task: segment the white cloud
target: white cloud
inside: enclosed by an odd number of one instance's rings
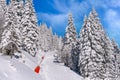
[[[70,1],[66,0],[53,0],[51,3],[49,0],[49,2],[53,8],[54,8],[59,12],[60,12],[62,13],[57,15],[55,14],[39,13],[38,18],[41,18],[39,19],[43,18],[43,21],[50,21],[52,25],[56,25],[56,24],[60,23],[59,21],[61,20],[62,21],[60,22],[65,21],[62,19],[66,19],[65,18],[69,11],[70,11],[72,12],[74,17],[77,18],[78,18],[85,15],[88,11],[89,9],[93,7],[97,8],[101,8],[101,7],[105,9],[107,9],[111,6],[112,7],[120,7],[120,0],[84,0],[80,2],[79,0],[68,0]],[[114,19],[116,17],[110,12],[109,14],[109,10],[106,14],[107,14],[111,15],[111,13]],[[114,21],[115,25],[119,25],[120,23],[115,22]],[[105,16],[108,17],[108,16],[109,15]],[[113,23],[110,24],[113,25]],[[110,18],[109,21],[111,20]],[[55,20],[56,19],[58,20]]]
[[[114,10],[111,9],[107,11],[105,15],[105,19],[109,25],[109,27],[116,29],[120,29],[120,16],[118,12]]]
[[[40,19],[43,18],[43,21],[50,21],[52,25],[53,23],[54,25],[60,23],[59,21],[62,21],[60,22],[65,21],[63,20],[67,18],[66,17],[69,11],[70,11],[72,12],[74,17],[79,17],[85,15],[91,7],[99,8],[100,7],[107,9],[105,10],[109,9],[110,5],[112,7],[120,7],[120,0],[103,0],[105,1],[101,0],[84,0],[80,2],[81,1],[75,0],[68,0],[70,1],[64,0],[52,0],[54,1],[50,3],[54,8],[60,12],[62,12],[62,13],[57,15],[55,14],[39,13],[38,12],[38,16]],[[120,17],[117,16],[119,16],[118,13],[114,12],[116,11],[108,10],[106,13],[106,19],[110,26],[114,26],[113,25],[116,27],[120,25],[120,19],[119,19]],[[115,21],[116,20],[118,21]]]
[[[89,4],[88,1],[84,1],[80,2],[75,0],[68,0],[70,1],[64,0],[53,0],[53,2],[52,7],[53,7],[60,12],[64,13],[65,14],[71,11],[73,14],[77,15],[85,13],[88,9],[89,8]]]
[[[119,7],[120,7],[120,0],[110,0],[112,1],[108,0],[107,0],[109,4],[108,5],[112,7],[116,7],[114,8]]]
[[[102,7],[103,8],[107,8],[106,1],[107,0],[87,0],[91,7],[95,7],[98,8]],[[108,3],[108,2],[107,1],[107,3]]]
[[[105,17],[105,21],[107,22],[108,28],[107,26],[107,30],[108,34],[112,37],[111,38],[117,39],[115,40],[120,43],[120,38],[119,40],[120,32],[120,16],[118,12],[114,10],[110,9],[106,12]]]
[[[56,14],[42,13],[37,13],[38,20],[42,20],[44,22],[48,22],[52,25],[50,26],[57,27],[57,26],[66,27],[67,25],[68,13],[71,12],[73,13],[73,17],[78,17],[82,15],[82,16],[86,13],[88,9],[87,8],[89,7],[87,2],[86,1],[82,1],[81,3],[77,1],[73,0],[69,0],[69,2],[65,2],[65,0],[54,0],[52,1],[54,2],[49,4],[53,6],[51,7],[53,7],[57,10],[59,11],[57,12],[62,12],[60,14]]]
[[[43,20],[43,22],[49,22],[50,23],[52,27],[57,27],[57,25],[61,26],[60,25],[62,26],[66,21],[67,19],[67,15],[69,14],[60,14],[54,15],[56,14],[52,15],[54,14],[41,13],[37,13],[38,17],[39,18],[41,18],[38,20]]]
[[[92,6],[98,8],[102,8],[106,9],[113,8],[119,8],[120,6],[120,0],[86,0],[83,2],[87,2],[91,5],[88,6]]]
[[[85,15],[88,9],[89,9],[89,5],[88,2],[84,1],[80,2],[82,3],[77,2],[71,3],[71,11],[72,11],[74,15],[80,15],[78,16]]]
[[[66,5],[65,1],[61,0],[54,0],[54,5],[53,5],[55,9],[63,13],[66,13],[69,9],[70,8]]]

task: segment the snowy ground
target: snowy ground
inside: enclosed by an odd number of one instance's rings
[[[11,58],[7,57],[0,56],[0,80],[41,80],[41,79],[40,75],[34,73],[34,71],[32,70],[27,66],[23,63],[20,62],[15,59],[10,60],[10,59]]]
[[[55,63],[54,60],[54,56],[53,58],[54,52],[47,52],[49,53],[40,52],[41,54],[34,58],[32,57],[28,54],[24,52],[25,55],[24,59],[22,61],[22,59],[19,60],[14,58],[11,61],[10,57],[4,56],[0,56],[0,80],[83,80],[79,75],[72,71],[68,68],[66,67],[61,63]],[[40,60],[41,55],[45,55],[45,58],[40,66],[41,66],[40,74],[36,74],[34,71],[34,69],[38,64]],[[24,60],[25,60],[25,63],[23,63],[23,61]]]
[[[42,73],[40,74],[44,75],[44,80],[83,80],[79,75],[72,71],[67,67],[66,67],[61,63],[55,63],[54,60],[54,56],[53,58],[54,53],[52,52],[50,53],[46,53],[45,58],[42,64],[41,65],[42,69]]]

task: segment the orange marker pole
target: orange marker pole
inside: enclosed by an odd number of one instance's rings
[[[35,71],[38,75],[40,72],[40,65],[44,59],[44,56],[42,56],[42,59],[38,66],[34,69],[34,73]]]

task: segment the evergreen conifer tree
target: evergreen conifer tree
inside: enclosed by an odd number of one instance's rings
[[[80,74],[84,77],[89,77],[89,78],[94,80],[95,79],[104,79],[109,77],[110,78],[114,76],[112,74],[111,76],[111,72],[114,70],[111,68],[114,68],[113,63],[114,58],[115,60],[113,53],[112,48],[113,50],[113,46],[111,45],[111,41],[109,39],[106,35],[104,30],[103,29],[98,17],[97,17],[98,15],[95,10],[94,8],[90,13],[88,18],[85,17],[85,18],[84,22],[83,27],[80,33],[80,53],[79,60]]]
[[[68,17],[68,26],[66,28],[66,33],[64,39],[63,45],[62,54],[62,56],[63,54],[62,59],[65,64],[65,65],[70,67],[72,65],[72,61],[71,54],[72,46],[74,46],[76,42],[77,35],[75,34],[77,34],[76,31],[73,21],[73,18],[71,12]]]
[[[25,10],[24,17],[22,23],[22,24],[24,27],[23,32],[23,36],[24,36],[22,40],[23,42],[23,46],[24,50],[25,50],[31,54],[33,56],[35,56],[38,51],[39,46],[38,43],[38,37],[39,33],[38,32],[37,21],[34,8],[33,7],[32,0],[26,0],[25,5]]]

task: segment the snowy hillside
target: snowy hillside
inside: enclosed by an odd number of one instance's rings
[[[41,54],[34,58],[29,55],[30,54],[24,53],[25,54],[24,57],[25,55],[24,59],[19,59],[19,60],[15,58],[12,59],[12,61],[9,57],[5,56],[0,56],[0,62],[1,60],[0,69],[0,80],[83,80],[79,75],[72,71],[67,67],[66,67],[61,63],[56,63],[54,62],[54,58],[53,56],[54,52],[50,52],[46,53],[41,52]],[[45,58],[41,65],[41,69],[40,74],[37,74],[33,71],[38,62],[38,60],[37,62],[39,56],[43,55],[42,54],[44,55],[45,53]],[[25,60],[25,63],[21,62],[24,60]]]
[[[61,63],[57,63],[53,61],[55,61],[53,56],[54,54],[52,51],[51,53],[47,53],[45,57],[45,59],[41,65],[42,69],[42,71],[41,75],[44,75],[44,79],[42,80],[83,80],[80,76],[71,70],[67,67],[66,67]]]
[[[10,60],[10,58],[8,57],[3,56],[5,57],[1,56],[0,56],[0,62],[1,60],[0,67],[0,80],[40,80],[41,79],[40,75],[34,73],[33,70],[32,70],[27,66],[23,63],[20,62],[15,59]]]

